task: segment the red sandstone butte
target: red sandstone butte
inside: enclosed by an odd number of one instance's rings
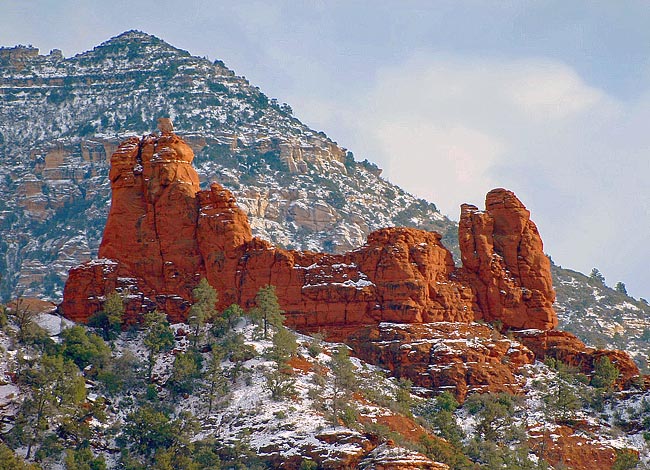
[[[550,269],[550,261],[544,253],[542,241],[536,226],[530,219],[530,213],[511,191],[498,188],[487,193],[485,211],[479,211],[477,207],[467,204],[462,204],[459,226],[459,240],[465,280],[470,284],[477,296],[478,307],[484,320],[491,322],[498,320],[506,327],[515,329],[530,328],[546,330],[556,328],[558,320],[552,305],[555,299]]]
[[[342,330],[388,322],[405,323],[494,321],[499,319],[504,327],[550,329],[557,325],[548,260],[543,253],[541,240],[525,206],[509,191],[499,189],[488,193],[485,213],[464,204],[459,227],[464,268],[455,268],[451,253],[440,243],[440,234],[407,228],[385,228],[370,234],[364,247],[339,255],[281,249],[253,236],[246,214],[238,207],[232,193],[214,182],[208,190],[200,191],[197,172],[192,168],[193,152],[167,121],[160,122],[161,133],[125,140],[111,157],[112,202],[98,259],[72,269],[65,287],[61,310],[69,319],[84,322],[100,308],[106,295],[116,289],[127,298],[127,322],[136,322],[141,314],[156,307],[166,312],[172,321],[185,321],[192,290],[203,276],[218,290],[220,309],[234,302],[250,307],[259,288],[268,284],[275,285],[281,306],[287,313],[288,325],[308,332],[331,327]]]

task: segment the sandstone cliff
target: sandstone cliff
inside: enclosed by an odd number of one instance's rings
[[[494,190],[488,196],[487,213],[470,212],[464,205],[461,232],[464,268],[456,269],[450,252],[441,243],[440,234],[407,228],[385,228],[370,234],[365,245],[353,251],[338,255],[280,249],[252,236],[248,219],[230,192],[214,182],[208,191],[200,191],[198,177],[192,166],[193,150],[174,133],[169,122],[163,121],[160,134],[125,140],[111,157],[112,203],[99,253],[100,259],[72,270],[65,289],[62,310],[67,317],[84,322],[100,308],[103,295],[115,289],[129,292],[129,321],[137,321],[138,314],[157,306],[175,320],[184,320],[193,288],[201,277],[206,277],[219,293],[221,308],[235,302],[249,307],[260,287],[269,284],[277,286],[278,297],[292,327],[311,330],[333,327],[375,325],[381,322],[418,323],[449,321],[499,320],[504,327],[551,329],[558,323],[552,307],[553,296],[548,259],[543,254],[541,240],[525,208],[510,191]],[[497,205],[499,197],[507,202]]]
[[[71,269],[60,310],[70,319],[83,322],[101,308],[106,295],[115,290],[122,292],[127,302],[126,322],[137,322],[143,313],[158,307],[174,321],[185,321],[195,286],[204,276],[219,293],[219,309],[234,303],[250,308],[260,287],[274,285],[289,326],[304,332],[326,331],[329,338],[349,342],[359,356],[427,389],[451,389],[460,400],[471,391],[482,390],[519,392],[522,385],[516,375],[521,366],[550,355],[590,372],[596,358],[607,354],[622,372],[618,385],[629,383],[639,370],[625,353],[590,349],[570,334],[552,331],[557,324],[549,261],[543,252],[542,241],[528,211],[512,192],[498,188],[487,195],[485,212],[467,204],[462,207],[459,235],[463,266],[457,268],[438,233],[406,228],[386,228],[371,233],[363,247],[340,255],[282,249],[253,236],[247,215],[239,208],[231,192],[214,182],[208,190],[201,190],[192,163],[194,155],[190,146],[174,133],[168,120],[160,121],[161,133],[125,140],[111,156],[112,203],[99,253],[100,258]],[[505,330],[522,330],[516,342],[474,322],[487,321]]]
[[[552,284],[550,262],[544,253],[542,241],[535,225],[530,219],[530,213],[511,191],[496,189],[489,192],[486,198],[486,211],[479,211],[475,206],[464,204],[461,208],[461,216],[459,224],[459,240],[463,265],[469,282],[477,295],[477,300],[484,319],[488,321],[500,320],[506,327],[551,329],[557,326],[557,318],[553,310],[555,295]]]

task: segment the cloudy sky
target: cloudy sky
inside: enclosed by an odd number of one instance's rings
[[[650,4],[645,1],[452,1],[438,0],[246,1],[0,0],[0,45],[32,44],[45,52],[59,47],[66,57],[82,52],[128,29],[141,29],[193,54],[221,60],[272,97],[290,104],[299,118],[352,151],[358,159],[369,159],[384,168],[385,178],[434,203],[447,215],[457,220],[461,202],[483,206],[485,193],[496,186],[512,189],[529,208],[545,242],[545,249],[557,264],[587,273],[598,266],[610,286],[621,280],[633,296],[650,298],[650,19]]]

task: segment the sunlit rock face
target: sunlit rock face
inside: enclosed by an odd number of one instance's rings
[[[543,244],[536,226],[530,219],[530,213],[512,192],[504,189],[494,189],[487,194],[485,211],[480,211],[477,207],[466,204],[462,205],[459,226],[459,241],[465,278],[475,291],[480,311],[484,320],[491,322],[498,320],[506,327],[519,328],[554,329],[558,322],[553,306],[555,299],[550,268],[550,261],[543,251]]]
[[[384,228],[371,233],[364,246],[341,255],[285,250],[253,237],[247,215],[239,208],[231,192],[214,182],[209,190],[200,191],[198,175],[192,166],[193,151],[183,139],[175,134],[169,119],[160,119],[158,133],[124,141],[112,155],[109,175],[112,191],[111,207],[99,252],[100,260],[72,269],[61,308],[66,316],[84,322],[100,307],[105,294],[115,289],[128,293],[128,321],[137,321],[138,315],[154,307],[162,309],[174,320],[185,320],[193,288],[203,276],[219,291],[221,308],[233,303],[250,306],[258,289],[267,284],[274,285],[290,325],[305,330],[375,325],[381,322],[418,323],[449,321],[499,320],[504,327],[550,329],[556,325],[548,259],[543,255],[541,239],[523,204],[508,190],[495,190],[488,194],[486,213],[464,204],[460,227],[463,268],[457,269],[439,234],[410,228]]]
[[[502,391],[516,393],[522,392],[521,366],[546,357],[557,358],[590,373],[597,358],[606,355],[621,369],[621,387],[639,373],[626,353],[590,349],[570,334],[552,331],[558,321],[552,306],[554,297],[550,276],[550,264],[543,252],[542,242],[528,211],[512,192],[499,188],[488,193],[485,212],[464,204],[462,208],[459,232],[463,266],[457,268],[439,233],[401,227],[385,228],[372,232],[364,245],[343,255],[282,249],[253,236],[249,220],[231,192],[215,182],[206,190],[200,190],[197,174],[192,167],[193,151],[174,131],[170,121],[161,120],[158,133],[124,141],[112,155],[109,177],[112,189],[112,203],[97,259],[71,269],[61,306],[64,316],[84,323],[101,308],[106,295],[117,289],[126,298],[126,323],[138,322],[142,314],[155,308],[165,311],[172,322],[186,321],[194,287],[204,276],[219,294],[219,310],[235,302],[246,308],[253,306],[256,294],[262,286],[274,285],[288,326],[303,332],[325,332],[329,339],[348,342],[360,358],[389,369],[394,375],[407,378],[425,390],[450,390],[461,400],[472,391]],[[498,328],[519,330],[517,340],[500,335]],[[494,323],[498,330],[478,324],[479,320]]]

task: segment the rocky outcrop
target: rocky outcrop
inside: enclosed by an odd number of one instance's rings
[[[414,323],[438,321],[473,321],[477,315],[475,297],[471,287],[455,279],[455,268],[451,254],[440,242],[440,234],[405,228],[387,228],[372,233],[363,247],[341,255],[285,250],[253,237],[246,214],[238,207],[231,193],[215,183],[207,191],[200,191],[197,176],[191,165],[193,154],[190,146],[172,132],[170,122],[161,122],[161,134],[129,139],[121,144],[111,158],[110,180],[113,192],[111,208],[99,252],[100,260],[72,269],[65,289],[62,310],[71,319],[84,322],[99,308],[106,293],[118,288],[128,294],[128,321],[135,321],[140,313],[155,307],[162,309],[175,321],[184,320],[193,288],[203,276],[219,291],[221,308],[235,302],[250,307],[259,288],[268,284],[277,286],[277,294],[291,326],[308,330],[378,324],[383,321]]]
[[[494,189],[486,196],[486,211],[479,211],[476,206],[462,204],[459,226],[459,240],[463,266],[466,278],[476,293],[480,311],[484,320],[491,322],[498,320],[506,328],[526,328],[551,329],[557,326],[557,317],[552,305],[555,299],[550,269],[550,262],[544,253],[542,241],[535,225],[530,219],[530,213],[511,191],[503,189]]]
[[[197,174],[192,167],[193,151],[173,130],[169,121],[160,121],[160,134],[128,139],[111,156],[112,203],[98,259],[71,269],[60,310],[70,319],[83,322],[101,308],[106,295],[116,289],[126,297],[126,322],[137,322],[143,313],[156,308],[166,312],[172,321],[185,321],[192,301],[192,290],[204,276],[218,292],[220,310],[233,303],[250,308],[260,287],[274,285],[289,326],[304,332],[326,331],[329,338],[349,342],[359,357],[390,369],[396,376],[409,378],[415,385],[431,390],[451,390],[461,401],[469,392],[482,390],[518,392],[521,388],[516,371],[523,365],[550,356],[578,366],[590,374],[597,356],[608,355],[621,371],[621,386],[639,372],[625,353],[590,349],[570,334],[551,331],[558,322],[552,307],[553,296],[548,259],[543,252],[541,239],[523,204],[510,192],[499,188],[488,193],[485,213],[468,204],[462,207],[460,233],[463,268],[456,268],[438,233],[406,228],[383,228],[370,234],[364,246],[341,255],[282,249],[253,236],[247,215],[237,204],[231,192],[214,182],[208,190],[200,190]],[[515,341],[476,321],[485,320],[505,329],[523,329]]]
[[[449,466],[441,463],[434,462],[421,453],[397,447],[392,447],[386,444],[382,444],[376,448],[365,458],[359,463],[358,468],[364,470],[376,469],[387,470],[449,470]]]
[[[616,465],[618,453],[622,451],[638,456],[638,451],[631,449],[618,449],[595,439],[590,439],[594,431],[592,427],[586,426],[581,430],[579,425],[574,429],[567,426],[557,426],[552,429],[532,430],[530,439],[531,447],[535,453],[556,468],[567,468],[573,470],[590,470],[594,469],[605,470],[611,470],[617,468],[624,468]]]
[[[507,190],[494,190],[488,195],[486,213],[465,205],[461,217],[461,245],[464,268],[456,269],[450,252],[441,244],[440,234],[407,228],[385,228],[370,234],[364,247],[341,255],[285,250],[253,237],[247,215],[238,207],[232,193],[214,182],[208,191],[200,191],[198,175],[192,167],[193,149],[174,132],[170,120],[159,120],[159,134],[125,140],[112,155],[109,177],[112,189],[112,203],[99,253],[100,260],[71,270],[61,310],[70,318],[83,322],[99,308],[106,293],[116,289],[128,292],[128,321],[136,321],[139,313],[157,306],[176,321],[184,320],[193,288],[203,276],[219,291],[221,308],[235,302],[250,307],[259,288],[268,284],[274,285],[290,325],[305,330],[375,325],[381,322],[422,323],[446,321],[469,322],[479,319],[500,321],[506,327],[552,328],[558,322],[550,304],[553,298],[547,258],[543,254],[541,240],[523,205]],[[327,210],[305,211],[304,215],[319,224]]]
[[[518,373],[519,368],[534,361],[535,355],[518,341],[503,336],[488,326],[475,323],[461,323],[439,322],[427,324],[401,324],[381,323],[377,327],[355,332],[346,340],[354,349],[354,354],[363,360],[387,369],[396,377],[409,379],[415,386],[433,392],[450,391],[458,400],[463,401],[468,393],[486,391],[520,393],[525,382]]]
[[[582,372],[588,375],[592,374],[597,360],[606,356],[619,369],[619,375],[616,384],[620,389],[629,386],[633,378],[638,378],[640,373],[637,366],[627,353],[617,350],[605,350],[588,347],[573,334],[561,331],[524,330],[515,333],[516,338],[534,353],[536,358],[542,361],[547,358],[552,358],[577,368]]]

